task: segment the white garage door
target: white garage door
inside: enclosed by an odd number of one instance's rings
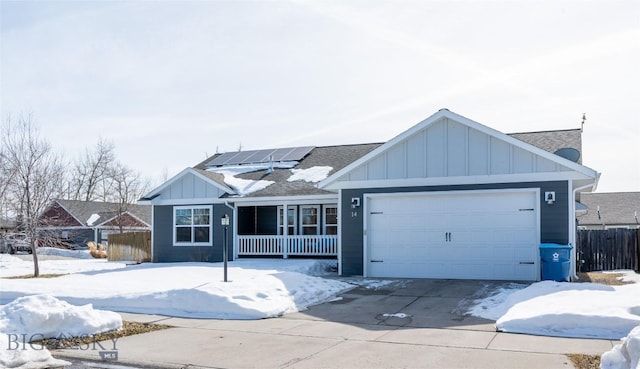
[[[365,195],[367,218],[366,234],[367,252],[365,256],[366,275],[373,277],[402,277],[503,280],[539,280],[539,238],[537,192],[530,191],[485,191],[407,194],[397,195]]]

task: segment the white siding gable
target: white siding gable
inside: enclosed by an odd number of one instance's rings
[[[184,204],[199,203],[203,201],[211,202],[221,198],[224,194],[234,194],[232,190],[224,187],[206,176],[191,168],[187,168],[171,179],[145,196],[149,200],[144,200],[156,205],[171,204]]]
[[[398,185],[402,179],[407,185],[456,183],[456,179],[467,178],[464,182],[518,181],[531,180],[544,173],[547,180],[562,175],[566,177],[568,172],[578,171],[588,176],[594,171],[530,145],[448,111],[441,111],[422,122],[320,183],[320,187],[330,189],[349,187],[349,183],[362,185],[366,182],[371,185]]]
[[[163,200],[172,199],[170,200],[181,199],[204,198],[218,198],[225,193],[218,188],[207,182],[201,178],[196,176],[192,173],[187,173],[178,179],[165,189],[159,197]]]

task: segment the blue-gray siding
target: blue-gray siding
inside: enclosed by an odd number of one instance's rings
[[[221,217],[226,213],[232,220],[233,214],[230,208],[222,204],[217,204],[213,206],[213,246],[173,246],[173,206],[154,206],[153,243],[153,262],[219,262],[223,261],[223,248],[225,243],[224,228],[221,224]],[[233,228],[230,224],[228,227],[228,250],[229,260],[233,260]]]
[[[568,183],[564,181],[552,181],[548,182],[536,182],[497,184],[484,184],[437,186],[382,188],[352,189],[342,190],[341,221],[342,251],[341,255],[342,263],[342,276],[363,275],[363,207],[352,209],[350,200],[354,197],[359,197],[362,204],[363,194],[443,191],[483,190],[498,189],[516,189],[525,188],[540,189],[540,239],[542,243],[554,243],[567,244],[569,235]],[[555,191],[556,200],[553,205],[548,205],[543,199],[545,191]]]

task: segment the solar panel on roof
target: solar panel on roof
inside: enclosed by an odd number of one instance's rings
[[[234,152],[230,153],[223,153],[216,157],[208,163],[206,164],[209,166],[218,166],[223,165],[229,161],[232,158],[238,154],[237,152]]]
[[[277,149],[272,153],[272,157],[273,161],[283,161],[284,156],[285,157],[294,150],[296,149],[294,148],[279,148],[281,149]]]
[[[282,161],[296,161],[300,160],[306,156],[315,147],[311,146],[307,146],[309,147],[300,147],[296,148],[291,152],[284,157],[283,157]]]
[[[254,154],[248,157],[241,163],[239,164],[257,163],[261,163],[269,161],[269,157],[272,152],[275,150],[272,149],[268,149],[270,150],[258,150],[254,151]]]
[[[298,161],[304,158],[314,147],[312,145],[307,147],[301,147],[285,148],[261,150],[252,150],[237,152],[225,153],[221,154],[209,162],[206,166],[240,165],[245,164],[267,163],[271,161],[277,162],[284,161]]]

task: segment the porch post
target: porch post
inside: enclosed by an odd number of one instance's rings
[[[288,237],[288,204],[284,202],[283,207],[283,229],[282,248],[283,258],[288,258],[288,246],[289,242]]]

